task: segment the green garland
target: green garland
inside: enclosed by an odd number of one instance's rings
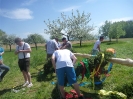
[[[109,59],[113,57],[115,55],[111,52],[109,52],[103,51],[105,52],[100,52],[95,56],[93,56],[89,58],[83,59],[81,62],[83,62],[86,68],[85,71],[85,75],[88,79],[90,75],[93,71],[93,70],[98,68],[99,66],[100,65],[100,68],[98,72],[100,73],[98,74],[102,74],[106,72],[106,69],[104,67],[109,63]],[[80,64],[80,61],[75,69],[76,73],[76,75],[77,77],[83,73],[84,69],[82,65],[83,64]],[[101,62],[102,58],[102,54],[104,54],[103,60],[102,63]],[[89,64],[84,63],[86,62]],[[87,70],[88,68],[89,70],[90,71]],[[101,63],[101,66],[100,64]]]

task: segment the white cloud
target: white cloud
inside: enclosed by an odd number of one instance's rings
[[[109,21],[113,23],[114,22],[124,21],[133,20],[133,17],[126,17],[122,18],[112,19],[108,20]],[[105,21],[100,23],[97,25],[100,26],[104,25]]]
[[[25,32],[23,33],[17,34],[17,36],[23,38],[27,38],[28,36],[28,35],[36,33],[43,36],[43,38],[47,39],[45,40],[50,40],[50,35],[48,34],[46,34],[42,32],[38,33],[36,32],[32,33],[34,32]],[[23,34],[23,35],[22,36],[22,34]]]
[[[109,21],[114,22],[124,21],[133,20],[133,17],[124,17],[124,18],[112,19]]]
[[[10,10],[0,9],[0,16],[1,16],[13,19],[24,20],[29,19],[33,19],[33,16],[31,15],[32,13],[32,11],[26,8],[18,8],[20,9]]]
[[[38,0],[27,0],[29,1],[24,1],[26,2],[22,3],[22,6],[28,6],[32,4]]]
[[[74,10],[79,8],[81,6],[73,6],[60,10],[60,12],[67,12],[72,11],[72,8]]]

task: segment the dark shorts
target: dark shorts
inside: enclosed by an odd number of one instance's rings
[[[52,54],[47,54],[47,59],[51,58],[52,56]]]
[[[18,63],[20,70],[20,71],[24,71],[28,72],[29,70],[30,62],[30,58],[27,58],[23,59],[19,59]]]

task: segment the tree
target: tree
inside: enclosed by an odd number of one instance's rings
[[[61,13],[61,20],[59,17],[58,19],[51,22],[49,19],[48,22],[44,21],[44,22],[48,28],[49,29],[45,29],[45,33],[48,34],[53,35],[51,36],[56,36],[54,35],[61,37],[62,35],[67,36],[67,39],[70,40],[71,38],[75,38],[74,37],[79,39],[80,41],[81,42],[83,38],[85,38],[87,34],[94,29],[93,26],[90,26],[89,23],[91,19],[90,18],[90,14],[85,14],[84,11],[81,15],[77,9],[76,13],[77,11],[77,15],[74,15],[73,13],[73,9],[72,12],[72,16],[68,16],[63,13]],[[65,32],[62,32],[63,31]],[[81,46],[81,43],[80,44]]]
[[[2,40],[3,42],[3,44],[8,45],[9,45],[10,49],[11,52],[12,48],[11,47],[14,43],[14,39],[15,41],[16,35],[15,34],[12,34],[8,35],[4,35]]]
[[[0,43],[3,43],[3,39],[6,35],[6,33],[2,30],[0,28]]]
[[[72,12],[72,18],[70,19],[73,19],[69,21],[71,21],[71,23],[72,36],[74,36],[74,37],[79,39],[80,41],[80,47],[82,43],[82,39],[86,38],[86,36],[87,38],[89,34],[90,36],[90,32],[94,29],[94,27],[89,25],[90,20],[91,22],[90,16],[90,12],[89,14],[85,14],[84,11],[81,15],[77,9],[77,15],[74,15]]]
[[[130,20],[122,23],[124,23],[123,29],[124,29],[126,33],[124,37],[123,35],[122,37],[129,38],[133,38],[133,20]]]
[[[34,34],[32,34],[28,35],[28,38],[23,40],[29,43],[34,43],[37,51],[37,44],[40,43],[44,43],[46,41],[43,37],[43,36],[36,33]]]
[[[119,40],[120,36],[124,36],[125,34],[125,32],[122,28],[122,24],[118,23],[120,22],[116,22],[112,24],[109,30],[109,37],[111,42],[111,38],[114,37],[118,43],[118,38]]]
[[[106,36],[111,37],[111,33],[110,35],[109,33],[109,30],[112,23],[111,22],[106,20],[104,24],[105,25],[102,25],[99,29],[99,34],[100,34],[106,37]],[[111,39],[110,37],[110,42],[111,40]]]

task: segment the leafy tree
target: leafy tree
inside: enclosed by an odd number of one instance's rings
[[[42,37],[44,36],[34,33],[36,34],[32,34],[28,35],[28,38],[23,40],[29,43],[34,43],[37,51],[37,44],[40,43],[44,43],[46,40]]]
[[[2,30],[0,28],[0,43],[3,43],[3,39],[6,35],[6,33]]]
[[[58,25],[57,20],[53,20],[52,23],[48,18],[48,22],[44,21],[44,22],[46,25],[48,29],[44,29],[44,33],[49,34],[50,34],[50,37],[51,39],[57,37],[61,38],[61,34],[62,35],[61,33],[60,35],[62,28],[59,28],[62,26],[58,26],[59,24]]]
[[[102,25],[99,29],[99,34],[100,34],[106,37],[107,36],[111,37],[111,33],[110,35],[109,32],[109,30],[112,23],[111,22],[106,20],[104,24],[105,25]],[[111,39],[110,37],[110,42],[111,40]]]
[[[15,34],[12,34],[8,35],[4,35],[2,40],[3,42],[3,44],[8,45],[9,45],[10,49],[11,52],[12,48],[11,47],[14,43],[14,39],[15,41],[16,35]]]
[[[89,34],[90,36],[90,32],[94,29],[94,27],[89,25],[90,19],[91,21],[90,17],[90,13],[85,15],[84,11],[81,15],[77,9],[77,15],[74,15],[72,12],[72,18],[70,19],[73,19],[69,21],[71,21],[71,29],[73,34],[71,35],[74,36],[76,39],[77,37],[80,41],[80,47],[82,43],[82,39],[84,39],[88,37]]]
[[[127,38],[133,38],[133,20],[130,20],[122,23],[124,24],[123,29],[124,29],[126,33],[124,37],[123,35],[122,37]]]
[[[66,36],[68,40],[69,40],[73,38],[78,38],[80,41],[81,42],[83,38],[84,39],[88,33],[94,29],[93,26],[90,26],[89,23],[91,19],[90,18],[90,14],[85,14],[84,11],[81,15],[77,9],[77,15],[74,15],[73,13],[73,9],[72,11],[72,15],[71,17],[66,15],[63,13],[61,13],[61,19],[59,18],[56,20],[55,20],[51,22],[48,18],[48,22],[44,21],[44,22],[48,28],[49,29],[45,29],[45,33],[48,34],[52,35],[52,37],[56,36],[61,37],[62,35]],[[81,45],[81,43],[79,44]],[[65,32],[62,32],[63,31]]]
[[[124,36],[125,34],[125,32],[122,28],[122,24],[121,24],[117,22],[116,22],[112,24],[109,30],[109,37],[111,42],[111,38],[114,37],[118,43],[118,38],[119,40],[120,36]]]

